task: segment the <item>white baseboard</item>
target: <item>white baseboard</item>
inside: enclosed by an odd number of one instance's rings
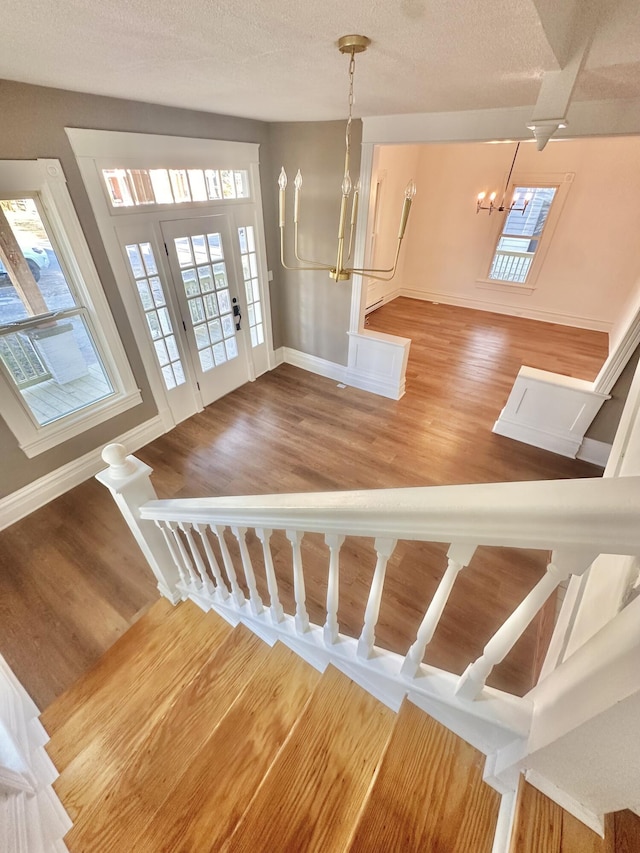
[[[352,368],[347,371],[345,382],[349,386],[392,399],[399,399],[404,395],[406,382],[404,374],[401,378],[399,382],[394,379],[387,379],[378,375],[364,372]]]
[[[607,333],[611,331],[613,324],[609,322],[577,315],[567,315],[523,306],[516,307],[502,303],[496,303],[485,300],[412,288],[401,287],[399,295],[415,299],[432,302],[436,302],[490,312],[527,318],[540,321],[603,332]]]
[[[27,485],[0,500],[0,530],[4,529],[93,476],[106,465],[101,458],[102,446],[91,451]],[[124,444],[130,454],[132,453],[165,433],[165,427],[160,416],[156,416],[112,441]]]
[[[568,435],[562,435],[507,420],[502,413],[500,417],[495,423],[492,430],[496,434],[500,435],[546,450],[571,458],[575,458],[581,443],[580,439]]]
[[[576,458],[589,462],[603,468],[606,467],[612,447],[612,444],[585,437],[578,451]]]
[[[334,380],[338,382],[346,382],[347,367],[304,352],[299,351],[288,347],[280,347],[276,352],[276,360],[278,364],[287,363],[308,371]]]

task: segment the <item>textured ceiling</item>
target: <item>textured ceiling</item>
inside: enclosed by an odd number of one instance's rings
[[[0,77],[49,86],[268,120],[322,120],[344,117],[348,60],[334,48],[337,37],[354,31],[368,35],[374,43],[358,60],[356,79],[357,116],[512,106],[535,104],[543,72],[557,69],[585,0],[570,4],[571,14],[557,15],[559,0],[333,0],[303,3],[298,0],[61,0],[4,0],[2,7],[3,46],[0,55]],[[636,0],[606,0],[615,6],[598,30],[586,68],[578,82],[576,98],[603,99],[640,95],[640,3]]]

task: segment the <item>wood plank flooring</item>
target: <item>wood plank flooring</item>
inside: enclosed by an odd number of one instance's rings
[[[246,494],[600,476],[600,469],[493,435],[491,429],[522,363],[593,379],[606,355],[606,335],[487,313],[398,299],[373,314],[369,327],[412,338],[406,395],[400,402],[381,398],[285,365],[230,394],[136,454],[155,469],[153,480],[160,497]],[[0,534],[0,651],[42,709],[80,677],[157,596],[153,579],[108,492],[92,479]],[[479,549],[470,567],[461,574],[426,658],[429,662],[460,673],[541,575],[547,554],[506,549]],[[390,562],[376,638],[380,645],[405,653],[446,565],[443,547],[426,544],[400,545]],[[344,546],[339,619],[344,632],[359,635],[374,562],[371,542],[350,541]],[[494,674],[491,684],[522,693],[531,685],[537,633],[533,625]],[[323,624],[328,551],[319,537],[305,537],[304,553],[310,618]],[[290,613],[293,602],[288,543],[274,540],[282,603]]]

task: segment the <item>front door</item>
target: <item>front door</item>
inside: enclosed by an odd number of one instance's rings
[[[236,261],[228,217],[224,213],[211,216],[160,222],[173,279],[191,364],[205,406],[233,390],[250,379],[250,368],[246,341],[241,319],[242,311]]]

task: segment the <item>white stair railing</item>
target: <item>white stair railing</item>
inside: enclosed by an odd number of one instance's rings
[[[640,555],[640,477],[495,484],[250,497],[156,500],[149,480],[150,468],[112,444],[102,455],[111,466],[97,477],[111,489],[158,579],[159,590],[173,600],[190,597],[202,605],[243,620],[260,633],[279,638],[321,665],[331,661],[371,688],[393,707],[408,693],[417,702],[421,697],[434,715],[443,705],[467,713],[495,727],[479,736],[478,748],[500,746],[528,733],[531,702],[485,687],[493,667],[504,659],[562,579],[583,573],[600,553]],[[422,663],[457,577],[481,545],[551,550],[552,556],[544,576],[506,620],[461,677]],[[375,646],[375,632],[383,596],[386,565],[399,539],[449,543],[447,567],[405,657]],[[346,537],[370,537],[374,542],[376,562],[359,639],[341,635],[338,624],[340,553]],[[302,545],[306,533],[323,533],[328,548],[326,618],[323,626],[311,624],[307,610]],[[292,553],[287,576],[293,580],[295,612],[283,613],[271,545],[275,531],[289,539]],[[261,601],[246,539],[248,530],[253,530],[262,547],[264,573],[270,601],[266,609]],[[235,564],[224,534],[227,528],[234,537],[239,559]],[[250,598],[246,600],[236,576],[242,572]],[[221,566],[214,553],[214,544],[219,549]],[[191,530],[199,533],[200,546]]]

